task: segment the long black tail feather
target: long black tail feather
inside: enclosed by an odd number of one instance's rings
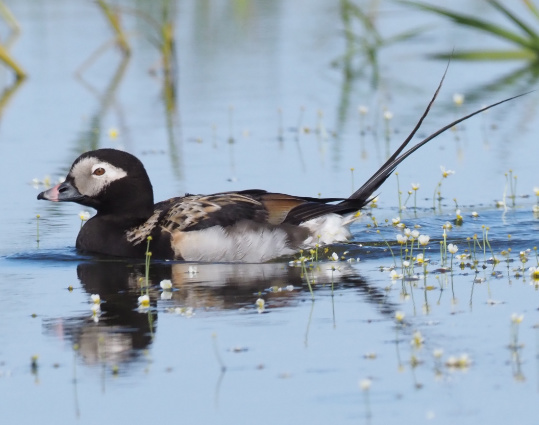
[[[454,126],[480,113],[499,105],[530,93],[530,92],[523,93],[500,101],[484,107],[458,119],[453,121],[430,135],[418,143],[401,155],[401,153],[415,135],[425,119],[438,95],[444,81],[448,68],[447,66],[441,80],[434,94],[418,122],[412,131],[406,139],[386,162],[357,190],[351,195],[337,204],[333,205],[326,203],[337,199],[332,199],[318,200],[318,202],[308,202],[298,206],[291,210],[285,221],[292,224],[297,224],[330,213],[346,214],[360,210],[362,208],[372,200],[374,192],[383,184],[401,162],[417,150],[438,136]]]
[[[344,205],[349,201],[358,202],[363,206],[370,201],[374,193],[392,173],[401,162],[417,150],[439,135],[458,124],[480,113],[499,105],[530,93],[526,92],[500,101],[484,107],[458,119],[448,124],[430,135],[415,145],[403,154],[397,158],[391,157],[391,161],[387,161],[372,177],[346,200],[338,205]],[[424,117],[430,108],[430,104],[424,115]],[[399,147],[400,151],[403,146]]]

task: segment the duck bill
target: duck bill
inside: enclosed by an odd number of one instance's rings
[[[83,197],[77,189],[70,183],[66,181],[40,193],[37,197],[38,200],[48,200],[54,202],[76,202],[80,201]]]

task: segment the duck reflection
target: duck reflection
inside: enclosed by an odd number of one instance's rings
[[[116,366],[134,361],[150,346],[157,331],[158,315],[192,312],[199,314],[210,314],[231,309],[257,313],[256,299],[262,297],[267,308],[288,307],[309,299],[310,295],[307,288],[306,275],[313,284],[313,290],[331,295],[332,282],[337,290],[347,287],[355,288],[371,302],[378,305],[382,313],[392,314],[393,308],[386,304],[384,292],[367,284],[348,263],[335,270],[332,263],[321,263],[306,273],[300,268],[281,263],[257,264],[220,264],[152,263],[149,273],[148,291],[150,298],[150,309],[141,309],[138,304],[142,284],[146,293],[144,264],[125,262],[94,261],[78,264],[77,273],[84,289],[89,294],[99,294],[101,298],[101,315],[95,320],[88,314],[62,321],[62,333],[73,342],[86,364],[104,364]],[[159,284],[164,280],[171,280],[172,290],[163,290]]]

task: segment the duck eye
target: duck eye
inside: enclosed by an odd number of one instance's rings
[[[97,176],[101,176],[105,174],[105,169],[100,167],[100,168],[95,169],[92,174]]]

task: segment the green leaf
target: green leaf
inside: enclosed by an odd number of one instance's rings
[[[531,40],[489,22],[478,19],[472,16],[456,13],[446,9],[418,2],[400,1],[402,3],[441,15],[451,19],[461,25],[468,26],[497,36],[526,48],[534,51],[539,50],[539,45],[535,40]]]
[[[532,38],[536,40],[539,39],[538,33],[532,30],[532,29],[505,7],[496,0],[488,0],[490,4],[504,14]]]
[[[520,60],[524,59],[529,60],[535,60],[538,58],[534,53],[527,49],[521,50],[492,50],[488,51],[482,50],[474,50],[459,52],[452,52],[441,54],[436,54],[432,56],[441,59],[446,59],[474,61],[495,60]]]

